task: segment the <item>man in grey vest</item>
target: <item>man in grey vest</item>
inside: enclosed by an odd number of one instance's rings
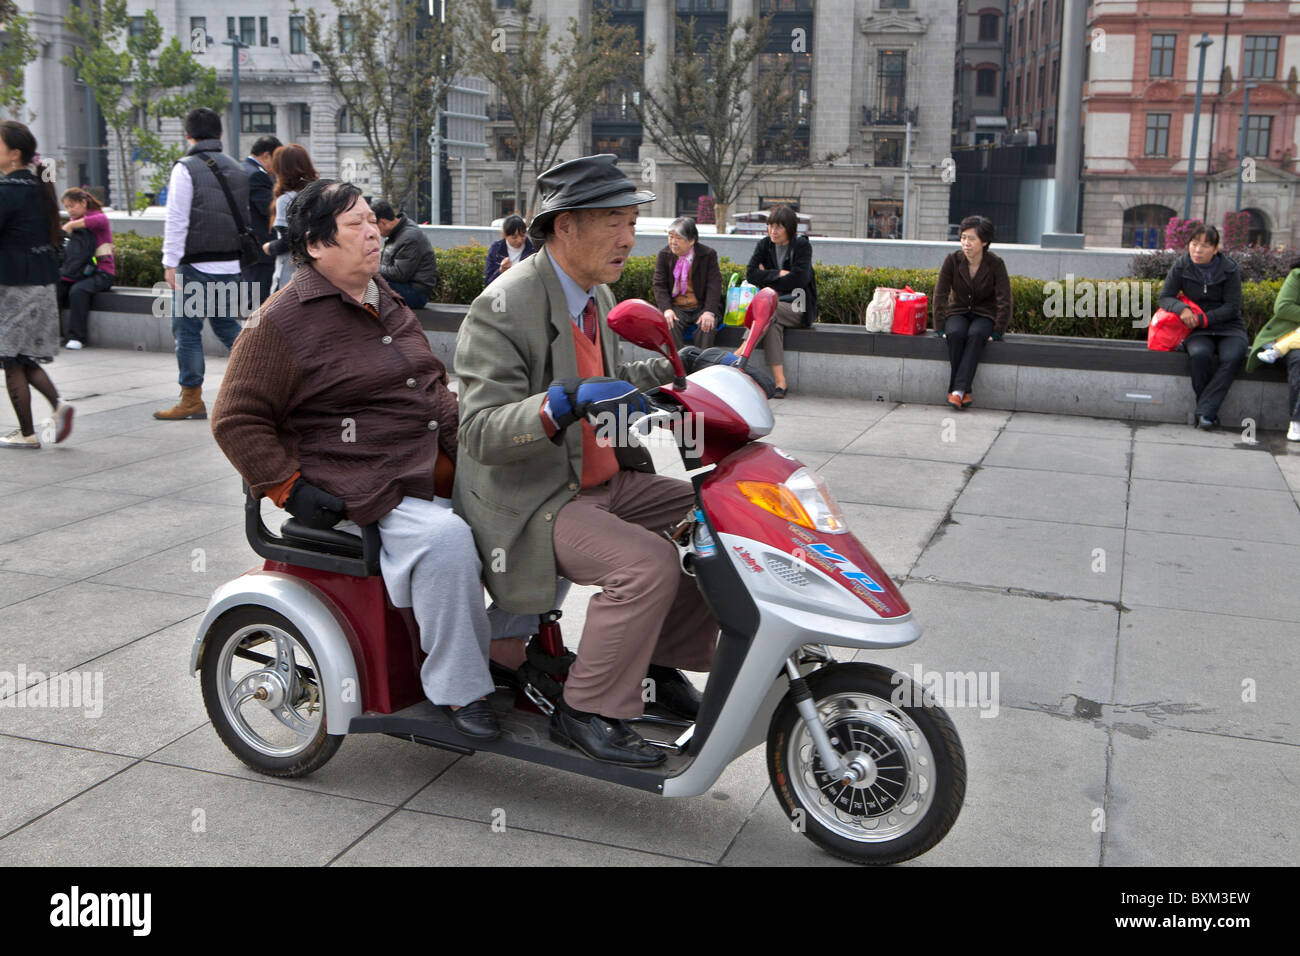
[[[188,149],[186,155],[174,165],[169,182],[162,260],[168,285],[174,290],[172,328],[175,341],[182,398],[173,408],[153,413],[155,418],[164,420],[207,419],[202,393],[205,364],[202,343],[203,320],[206,316],[218,338],[229,348],[240,331],[241,301],[240,232],[230,208],[232,199],[236,210],[249,210],[249,179],[237,161],[221,153],[222,124],[217,112],[199,107],[187,113],[184,126]],[[220,173],[231,195],[229,200],[216,175]]]

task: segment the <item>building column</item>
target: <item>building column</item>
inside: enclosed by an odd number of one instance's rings
[[[814,7],[813,36],[808,38],[807,52],[812,53],[814,110],[810,152],[813,157],[846,152],[855,131],[852,119],[853,44],[856,37],[853,0],[821,0]]]

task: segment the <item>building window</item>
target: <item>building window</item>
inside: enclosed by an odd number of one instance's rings
[[[1023,53],[1025,44],[1025,19],[1023,16],[1019,18],[1017,25],[1017,46],[1018,52]]]
[[[1242,74],[1244,78],[1265,79],[1274,79],[1276,74],[1279,37],[1275,36],[1245,36]]]
[[[678,14],[721,14],[725,16],[728,11],[728,0],[677,0],[676,7]]]
[[[1162,157],[1168,155],[1168,143],[1170,119],[1170,114],[1147,114],[1145,149],[1144,155]]]
[[[1032,9],[1029,11],[1028,28],[1028,33],[1031,38],[1035,35],[1036,17],[1036,11]]]
[[[193,17],[189,17],[190,25],[190,44],[189,48],[192,53],[199,54],[207,53],[206,17]]]
[[[311,130],[311,108],[309,103],[301,103],[299,106],[299,132],[303,134],[310,134]]]
[[[910,9],[910,0],[880,0],[879,9],[888,9],[905,10]]]
[[[901,239],[902,205],[899,200],[869,200],[867,231],[868,238],[889,239]]]
[[[1013,112],[1017,114],[1021,112],[1022,107],[1023,77],[1017,76],[1015,82],[1015,94],[1012,106]]]
[[[509,135],[502,134],[497,136],[496,141],[496,159],[499,161],[515,161],[517,157],[517,137]]]
[[[1245,155],[1255,157],[1266,158],[1269,154],[1273,116],[1263,115],[1250,115],[1247,119],[1247,123],[1245,143]]]
[[[979,41],[988,42],[992,42],[998,40],[999,20],[998,14],[981,14],[979,20],[979,32],[978,37]]]
[[[242,44],[249,46],[253,46],[256,42],[256,17],[239,17],[239,38]]]
[[[876,122],[886,124],[900,124],[904,122],[903,114],[906,107],[906,51],[881,50],[878,56],[877,89],[876,103],[879,115]]]
[[[259,45],[264,47],[269,45],[268,17],[259,17]]]
[[[1174,60],[1177,34],[1153,34],[1151,40],[1151,49],[1149,71],[1149,75],[1153,77],[1172,77],[1174,73]]]
[[[873,165],[877,167],[901,167],[903,163],[903,137],[897,134],[878,134],[875,138],[875,160]]]
[[[1263,213],[1256,209],[1244,209],[1249,216],[1249,221],[1247,241],[1247,245],[1267,247],[1271,244],[1271,234]]]
[[[356,17],[349,15],[340,15],[338,22],[338,39],[340,52],[348,52],[352,50],[356,40]]]
[[[146,18],[143,16],[132,16],[129,21],[128,34],[130,38],[140,37],[144,34],[146,27]]]
[[[1040,100],[1040,106],[1045,106],[1047,98],[1046,90],[1044,85],[1045,81],[1045,77],[1046,65],[1039,65],[1038,71],[1037,82],[1038,93]]]
[[[233,38],[237,36],[235,24],[236,22],[235,17],[231,16],[226,17],[227,31],[227,38]]]
[[[676,193],[675,214],[681,216],[697,217],[699,213],[699,200],[709,195],[709,186],[704,183],[685,183],[679,182],[675,184]]]
[[[289,22],[290,54],[306,54],[305,17],[301,16],[290,16]]]
[[[272,133],[276,131],[274,106],[270,103],[240,103],[241,119],[241,133]]]
[[[1053,60],[1051,78],[1051,89],[1054,100],[1059,96],[1059,60]]]
[[[996,95],[996,83],[997,71],[991,68],[977,69],[976,76],[976,96],[991,96]]]
[[[362,127],[359,118],[350,110],[345,106],[339,110],[337,118],[337,133],[362,133]]]
[[[1173,209],[1161,205],[1149,204],[1127,208],[1123,213],[1121,246],[1125,248],[1133,247],[1154,249],[1163,247],[1164,233],[1166,225],[1176,214]]]
[[[516,0],[496,0],[495,5],[497,9],[514,9],[516,5]],[[512,208],[513,206],[513,199],[512,201]]]
[[[638,135],[608,136],[599,136],[593,135],[593,154],[610,153],[614,154],[619,161],[633,162],[637,160],[642,137]]]

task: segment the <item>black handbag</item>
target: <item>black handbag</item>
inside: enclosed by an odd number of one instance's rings
[[[237,227],[240,245],[240,265],[244,270],[258,263],[261,255],[261,244],[256,237],[247,227],[230,190],[215,161],[210,156],[204,156],[203,160],[213,172],[224,194]]]

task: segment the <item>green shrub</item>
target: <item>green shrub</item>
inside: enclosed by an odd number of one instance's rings
[[[435,250],[439,277],[431,301],[453,304],[468,304],[482,292],[484,287],[483,276],[486,265],[487,248],[476,243],[466,246]]]
[[[162,236],[141,236],[132,231],[124,232],[113,236],[115,273],[114,285],[120,287],[140,287],[150,289],[156,284],[164,281],[164,272],[161,261],[162,251]]]

